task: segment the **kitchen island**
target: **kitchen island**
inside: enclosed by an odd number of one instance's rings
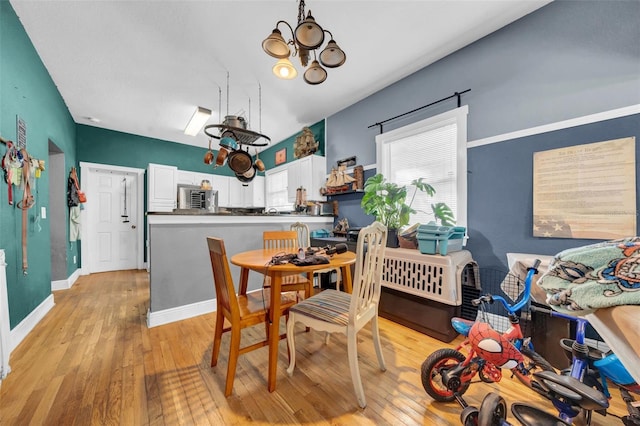
[[[152,327],[212,312],[216,309],[213,278],[206,240],[208,236],[223,238],[228,257],[240,252],[262,248],[262,233],[266,230],[288,230],[291,224],[299,221],[307,224],[310,230],[322,229],[331,230],[333,226],[333,216],[311,216],[300,214],[258,214],[236,215],[208,213],[185,214],[181,212],[147,213],[148,234],[148,253],[147,257],[150,276],[150,305],[147,317],[147,326]],[[262,288],[262,276],[250,273],[248,291],[258,290]],[[240,271],[238,267],[230,264],[231,272],[237,288]]]

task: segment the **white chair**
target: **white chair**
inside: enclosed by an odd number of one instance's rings
[[[286,372],[291,376],[295,367],[295,350],[294,327],[297,321],[318,331],[327,331],[326,344],[329,340],[329,333],[340,332],[347,336],[349,366],[352,380],[359,406],[365,408],[366,402],[360,375],[357,356],[357,332],[371,320],[373,342],[381,371],[386,370],[380,342],[378,326],[378,307],[381,289],[381,280],[387,234],[387,229],[379,221],[372,224],[362,229],[358,235],[356,268],[352,294],[329,289],[302,301],[290,308],[287,324],[287,338],[290,354],[290,364]]]
[[[290,226],[290,229],[296,231],[298,235],[298,241],[299,247],[306,249],[310,247],[310,232],[308,227],[305,223],[297,222]],[[340,268],[327,268],[320,270],[314,271],[314,276],[318,281],[318,287],[320,287],[320,274],[325,273],[331,273],[336,272],[336,290],[340,290],[341,276],[341,272]]]

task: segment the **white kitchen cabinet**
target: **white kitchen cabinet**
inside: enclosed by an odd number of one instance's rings
[[[264,198],[265,178],[262,176],[256,176],[250,183],[246,184],[243,183],[237,179],[231,177],[229,188],[229,207],[240,208],[265,208]]]
[[[154,164],[150,163],[148,166],[147,183],[148,200],[147,205],[147,211],[152,212],[170,212],[176,208],[177,196],[177,167],[173,166]]]
[[[198,173],[190,171],[182,170],[177,170],[176,181],[178,185],[196,185],[196,183]],[[200,181],[197,182],[199,186]]]
[[[306,188],[307,200],[312,201],[324,201],[326,198],[320,194],[320,189],[325,185],[326,179],[326,158],[321,156],[314,155],[310,155],[287,164],[288,176],[288,182],[287,193],[289,203],[293,204],[296,200],[296,192],[297,188],[301,187]]]
[[[265,177],[261,176],[256,176],[252,182],[253,186],[254,184],[251,196],[252,208],[265,208]]]
[[[218,192],[218,207],[231,207],[230,202],[230,182],[232,178],[227,176],[217,175],[212,175],[211,179],[212,189],[219,191]]]

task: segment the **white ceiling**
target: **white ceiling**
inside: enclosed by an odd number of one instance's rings
[[[295,28],[298,8],[297,0],[263,1],[204,1],[129,0],[111,1],[11,0],[12,5],[68,107],[73,119],[78,123],[206,148],[209,138],[202,132],[196,137],[183,135],[184,127],[198,105],[215,111],[208,124],[220,124],[219,104],[223,117],[228,114],[245,116],[252,130],[268,135],[274,144],[297,133],[303,126],[312,124],[341,110],[416,71],[547,4],[549,0],[530,1],[512,0],[444,0],[382,1],[306,0],[307,11],[311,10],[317,22],[332,33],[336,41],[346,53],[347,61],[342,67],[328,70],[328,79],[314,87],[303,82],[299,59],[291,58],[299,73],[296,81],[279,80],[270,71],[276,60],[263,52],[261,43],[271,32],[278,20],[286,20]],[[288,30],[281,26],[284,38],[289,39]],[[100,123],[90,122],[89,117],[98,118]],[[229,89],[227,93],[227,72],[229,76]]]

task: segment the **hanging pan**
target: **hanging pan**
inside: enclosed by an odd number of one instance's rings
[[[204,159],[204,163],[208,165],[212,164],[212,163],[214,160],[214,155],[211,149],[211,137],[209,140],[209,149],[205,154]]]
[[[249,153],[245,151],[240,148],[240,149],[234,151],[229,154],[227,159],[229,167],[237,174],[244,174],[252,168],[253,163],[252,158]]]

